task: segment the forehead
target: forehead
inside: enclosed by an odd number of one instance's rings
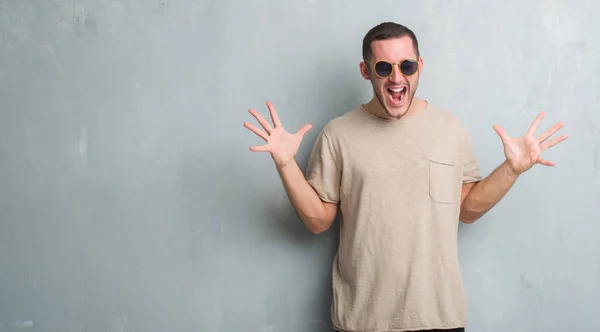
[[[407,36],[403,37],[383,40],[379,40],[373,41],[371,45],[373,54],[373,61],[381,60],[398,61],[408,58],[416,59],[416,54],[413,45],[412,40]]]

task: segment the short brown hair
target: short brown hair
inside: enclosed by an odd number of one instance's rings
[[[394,38],[399,38],[407,36],[411,38],[417,59],[420,55],[418,41],[414,32],[405,26],[392,22],[383,22],[369,30],[363,39],[362,52],[364,60],[371,60],[372,54],[372,49],[371,45],[373,41],[380,40],[384,40]]]

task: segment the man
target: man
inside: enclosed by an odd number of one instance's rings
[[[294,159],[303,136],[312,127],[308,124],[292,135],[284,129],[272,104],[267,102],[274,127],[253,109],[249,111],[263,127],[264,131],[248,123],[243,125],[267,141],[267,145],[250,147],[251,151],[270,152],[292,205],[306,227],[316,235],[330,229],[339,207],[341,214],[340,242],[333,266],[333,286],[332,321],[336,330],[347,332],[421,331],[426,330],[464,331],[466,324],[466,306],[457,253],[457,235],[458,219],[469,225],[490,210],[507,192],[519,176],[537,163],[553,167],[553,162],[542,159],[540,152],[566,139],[565,135],[548,140],[564,124],[558,123],[538,137],[533,136],[545,114],[540,113],[524,136],[517,138],[510,138],[501,127],[493,126],[504,146],[505,161],[486,178],[481,177],[468,132],[456,116],[422,99],[414,97],[423,67],[416,37],[410,29],[396,23],[383,23],[371,29],[363,39],[363,60],[360,64],[360,71],[364,79],[371,82],[374,94],[372,100],[329,122],[318,137],[310,157],[306,179]]]

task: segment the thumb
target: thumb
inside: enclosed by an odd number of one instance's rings
[[[504,129],[497,125],[493,126],[493,128],[497,133],[503,142],[505,143],[507,142],[509,138]]]
[[[310,124],[304,124],[296,133],[296,135],[299,135],[301,139],[312,127],[312,125]]]

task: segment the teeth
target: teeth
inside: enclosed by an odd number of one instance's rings
[[[400,88],[390,88],[391,91],[397,93],[401,92],[406,88],[404,87]]]

